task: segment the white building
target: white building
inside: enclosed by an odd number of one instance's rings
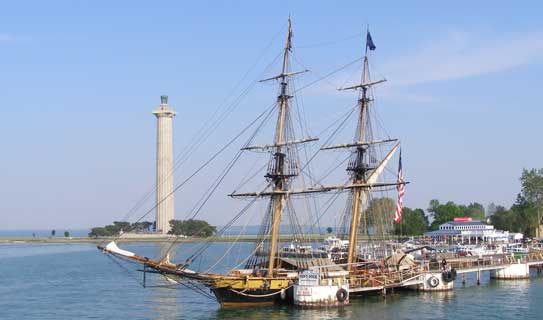
[[[493,227],[495,226],[477,220],[473,220],[468,217],[463,217],[461,218],[456,218],[452,221],[447,222],[441,225],[438,230],[425,233],[425,235],[436,240],[445,241],[451,239],[458,241],[477,244],[479,241],[491,243],[498,242],[507,242],[511,240],[517,240],[522,238],[522,234],[515,233],[511,234],[507,231],[498,230]]]

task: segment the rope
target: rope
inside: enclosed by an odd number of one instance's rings
[[[125,271],[128,276],[134,280],[140,285],[143,286],[143,282],[141,281],[133,275],[131,271],[120,263],[120,262],[116,260],[116,257],[110,254],[107,254],[105,255],[109,258],[116,264],[124,271]]]
[[[194,144],[186,146],[175,158],[174,166],[168,174],[167,178],[172,175],[174,171],[187,161],[192,154],[201,146],[218,127],[227,116],[240,104],[242,100],[250,91],[258,81],[257,80],[271,67],[281,54],[280,52],[264,69],[255,79],[236,97],[223,113],[218,116],[216,120],[212,123],[212,119],[218,115],[221,108],[226,105],[226,101],[230,98],[252,70],[253,70],[264,55],[264,54],[271,46],[284,28],[283,26],[275,35],[265,48],[258,54],[258,58],[237,83],[219,106],[215,110],[212,115],[202,126],[192,138],[191,140],[195,140]],[[122,221],[128,220],[151,196],[158,186],[153,186],[125,215]],[[166,181],[167,179],[162,180]]]
[[[343,42],[349,40],[359,37],[363,35],[363,33],[358,33],[347,37],[336,40],[332,40],[318,43],[308,44],[304,44],[296,46],[294,46],[295,49],[310,48],[314,48],[319,47],[328,46]]]
[[[275,103],[263,112],[255,119],[226,144],[209,159],[205,162],[194,172],[188,177],[178,185],[174,188],[175,189],[159,201],[151,208],[143,214],[140,218],[136,220],[136,223],[139,222],[154,210],[159,205],[171,196],[180,188],[184,185],[206,167],[225,150],[231,145],[263,116],[267,113],[272,111],[274,106],[275,108]],[[122,234],[116,236],[113,240],[114,241],[120,238]],[[106,242],[107,240],[103,240],[102,244]]]
[[[275,295],[280,294],[282,290],[287,290],[293,286],[294,285],[290,285],[290,286],[274,293],[267,294],[261,295],[257,295],[247,294],[242,291],[238,291],[234,289],[230,288],[229,290],[238,294],[249,297],[257,297],[255,298],[262,297],[267,297]]]
[[[297,89],[297,90],[293,92],[296,93],[309,87],[315,84],[340,71],[350,66],[359,61],[363,60],[363,58],[358,58],[342,66],[323,76],[318,78],[315,80]]]

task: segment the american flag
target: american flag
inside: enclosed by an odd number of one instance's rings
[[[399,160],[398,173],[398,184],[397,188],[398,192],[398,198],[396,208],[394,215],[394,220],[397,224],[401,222],[403,206],[403,199],[405,191],[405,186],[403,176],[402,164],[401,149],[400,152]]]

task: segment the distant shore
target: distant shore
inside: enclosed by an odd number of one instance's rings
[[[116,242],[123,243],[151,242],[153,243],[170,242],[174,241],[187,243],[194,242],[203,242],[207,241],[214,242],[231,242],[235,241],[244,242],[253,242],[259,240],[260,236],[254,235],[230,236],[220,236],[208,238],[190,237],[184,238],[172,236],[167,236],[155,235],[157,236],[133,237],[99,237],[97,238],[83,237],[15,237],[11,238],[7,237],[0,238],[0,244],[16,244],[24,243],[31,244],[54,243],[101,243],[115,240]],[[305,240],[321,240],[330,235],[304,235]],[[291,235],[280,236],[280,240],[288,241],[291,240],[296,240]]]

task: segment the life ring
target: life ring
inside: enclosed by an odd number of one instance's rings
[[[439,284],[439,279],[437,277],[433,276],[429,278],[428,281],[429,286],[433,288],[437,287]]]
[[[348,291],[343,288],[341,288],[337,291],[336,296],[337,300],[340,302],[344,302],[348,297]]]

